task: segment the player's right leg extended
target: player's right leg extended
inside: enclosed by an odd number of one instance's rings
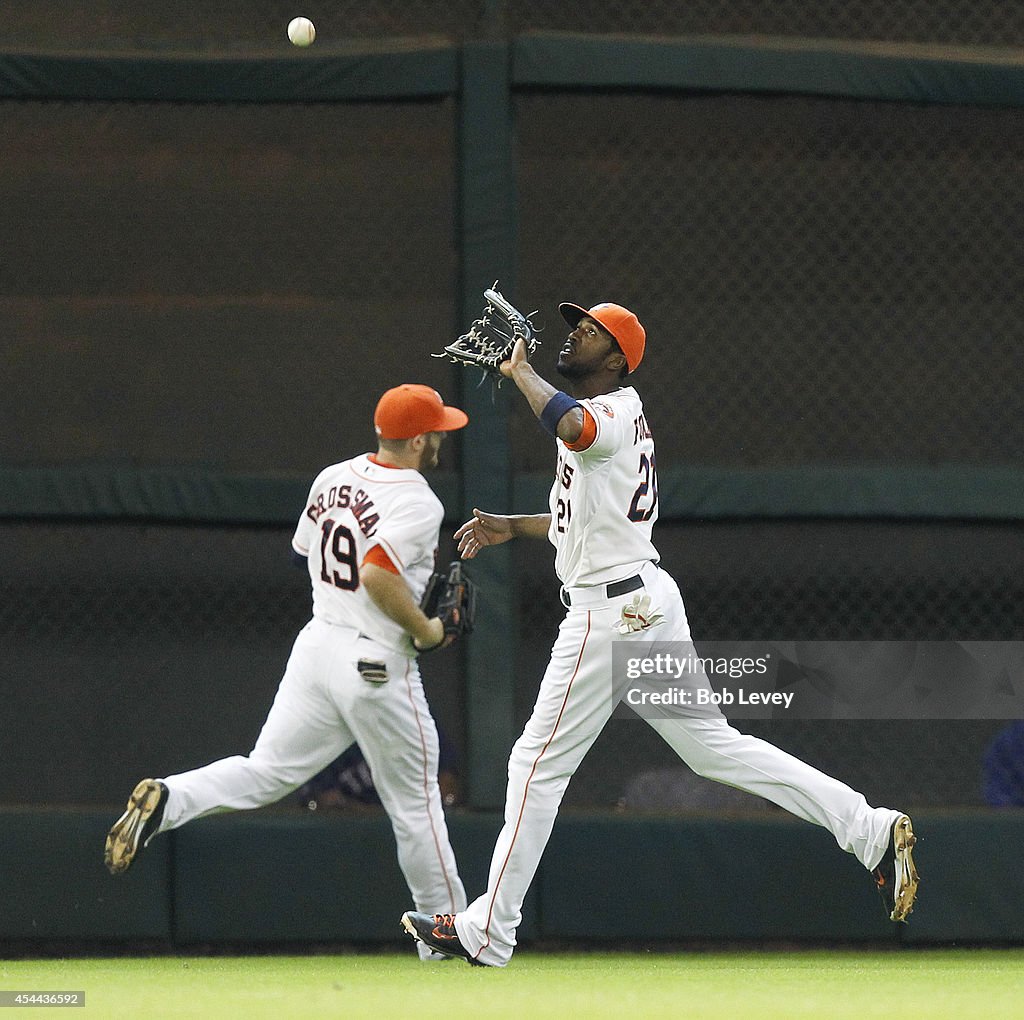
[[[111,874],[121,874],[129,869],[140,851],[159,827],[167,797],[167,788],[162,782],[152,779],[144,779],[137,784],[128,801],[126,810],[110,829],[105,842],[104,861]]]

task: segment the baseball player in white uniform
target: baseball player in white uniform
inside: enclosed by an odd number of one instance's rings
[[[139,783],[105,841],[105,861],[112,874],[124,873],[152,837],[214,812],[259,808],[290,794],[356,742],[369,764],[375,786],[392,823],[401,867],[414,901],[425,910],[460,911],[467,903],[447,831],[437,779],[439,749],[437,731],[422,688],[416,653],[447,643],[440,618],[427,619],[418,605],[434,566],[443,508],[420,471],[437,466],[439,447],[447,432],[465,427],[469,418],[428,386],[406,384],[385,392],[375,410],[378,449],[324,469],[315,480],[291,542],[295,556],[309,568],[313,599],[312,618],[297,637],[269,715],[250,755],[226,758],[196,770]],[[422,959],[435,955],[420,945]]]
[[[477,511],[456,533],[463,558],[473,558],[482,548],[520,537],[548,538],[556,548],[555,565],[566,610],[531,718],[510,754],[504,824],[494,849],[486,892],[456,915],[409,911],[401,921],[410,935],[435,950],[482,965],[505,966],[513,954],[523,901],[536,871],[568,783],[612,713],[613,641],[691,641],[680,589],[661,567],[651,532],[658,513],[655,449],[640,397],[624,380],[643,358],[647,335],[633,312],[606,302],[588,309],[564,302],[559,309],[572,329],[559,355],[558,370],[572,393],[560,392],[535,373],[520,342],[501,373],[514,381],[545,428],[555,437],[558,456],[548,515],[504,516]],[[698,774],[770,800],[799,817],[828,828],[840,846],[873,872],[891,920],[906,920],[919,883],[911,855],[914,837],[909,817],[896,810],[869,807],[863,796],[765,741],[740,733],[717,711],[693,718],[674,716],[647,720],[688,766]]]

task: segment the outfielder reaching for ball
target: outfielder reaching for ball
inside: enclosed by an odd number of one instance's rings
[[[420,472],[436,466],[443,436],[468,424],[465,412],[445,405],[437,391],[423,385],[403,385],[383,393],[373,416],[379,449],[324,469],[315,480],[292,540],[294,553],[309,569],[313,598],[313,617],[298,635],[270,712],[250,756],[233,756],[187,773],[139,782],[105,842],[105,863],[114,875],[126,871],[153,836],[214,812],[258,808],[287,796],[357,742],[371,768],[374,784],[393,825],[400,865],[416,905],[426,911],[459,911],[467,903],[449,840],[437,778],[439,748],[437,730],[425,699],[416,658],[418,653],[449,642],[442,619],[426,617],[418,604],[432,572],[444,508]],[[421,958],[434,956],[420,944]]]
[[[658,510],[654,443],[638,392],[622,382],[643,358],[647,334],[634,314],[619,305],[604,303],[588,309],[563,302],[559,310],[572,328],[559,354],[557,369],[571,393],[558,391],[533,371],[521,340],[500,369],[521,391],[544,428],[555,437],[558,456],[548,515],[506,516],[478,511],[456,533],[463,558],[473,558],[485,547],[524,537],[549,539],[555,547],[555,564],[566,612],[530,719],[510,754],[504,824],[492,855],[487,891],[460,913],[431,915],[411,910],[401,919],[408,933],[432,949],[482,965],[504,966],[513,954],[523,901],[536,871],[568,783],[615,708],[611,693],[613,641],[650,641],[653,627],[658,641],[690,642],[690,633],[679,589],[670,575],[660,567],[651,532]],[[807,821],[826,827],[841,845],[873,873],[892,921],[904,921],[916,896],[918,880],[910,852],[915,840],[909,817],[896,810],[870,807],[860,794],[765,741],[737,732],[718,711],[699,717],[676,716],[646,720],[695,773],[768,799]]]

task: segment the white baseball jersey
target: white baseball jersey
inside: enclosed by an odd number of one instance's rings
[[[555,480],[549,498],[551,521],[548,537],[556,549],[555,570],[564,587],[603,584],[636,574],[643,563],[661,559],[652,541],[652,529],[658,515],[657,479],[653,438],[644,416],[642,402],[634,387],[626,387],[598,397],[578,401],[592,415],[597,428],[595,439],[585,450],[576,452],[557,439],[558,457]]]
[[[375,641],[411,657],[416,653],[406,632],[377,608],[359,581],[359,568],[369,550],[380,545],[408,585],[415,600],[421,599],[434,564],[444,506],[417,470],[379,465],[365,454],[324,469],[313,482],[305,510],[299,520],[292,541],[293,549],[306,558],[312,584],[314,617],[329,623],[352,626]]]
[[[292,540],[294,551],[306,557],[313,588],[313,617],[297,636],[273,704],[250,755],[235,755],[162,780],[169,790],[159,831],[164,832],[214,812],[260,808],[290,794],[357,742],[370,768],[375,788],[393,823],[399,863],[417,908],[428,913],[462,910],[467,900],[450,843],[438,781],[439,742],[409,637],[372,603],[359,581],[359,568],[367,553],[379,545],[419,599],[432,569],[443,509],[419,471],[382,466],[363,455],[325,469],[315,480]],[[419,946],[421,959],[429,956],[426,947]]]

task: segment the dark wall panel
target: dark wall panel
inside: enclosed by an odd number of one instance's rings
[[[271,704],[296,634],[311,615],[309,574],[290,565],[290,529],[213,528],[51,522],[0,526],[0,668],[5,700],[0,777],[0,804],[120,804],[141,777],[172,774],[251,749]],[[433,655],[423,666],[426,687],[435,715],[459,753],[463,742],[458,652]]]
[[[0,221],[7,252],[0,264],[0,318],[8,392],[22,396],[0,404],[0,461],[11,465],[100,460],[148,464],[197,464],[256,471],[289,469],[313,472],[372,439],[371,412],[382,389],[406,381],[428,382],[453,397],[455,378],[448,363],[427,357],[452,337],[455,281],[453,106],[450,102],[255,105],[227,104],[3,102],[5,165],[0,181]]]
[[[966,526],[957,523],[756,522],[660,522],[654,534],[664,565],[679,582],[695,641],[732,640],[967,640],[1020,641],[1024,635],[1024,550],[1017,525]],[[982,754],[1004,720],[915,721],[911,722],[778,719],[737,721],[738,728],[769,740],[862,791],[871,802],[896,806],[982,804]],[[637,809],[685,809],[766,810],[761,801],[694,776],[641,719],[615,719],[608,724],[569,786],[566,804]],[[521,727],[530,713],[562,612],[548,544],[523,542],[518,550],[520,631],[517,724]]]
[[[537,92],[518,96],[521,269],[517,298],[548,327],[537,364],[550,373],[565,329],[556,303],[616,301],[637,310],[648,331],[648,355],[634,377],[655,435],[660,465],[687,463],[745,466],[873,462],[1020,464],[1024,447],[1024,402],[1019,385],[1024,295],[1018,239],[1024,230],[1024,112],[776,96]],[[549,452],[519,401],[514,424],[516,467],[525,470],[550,470]]]

